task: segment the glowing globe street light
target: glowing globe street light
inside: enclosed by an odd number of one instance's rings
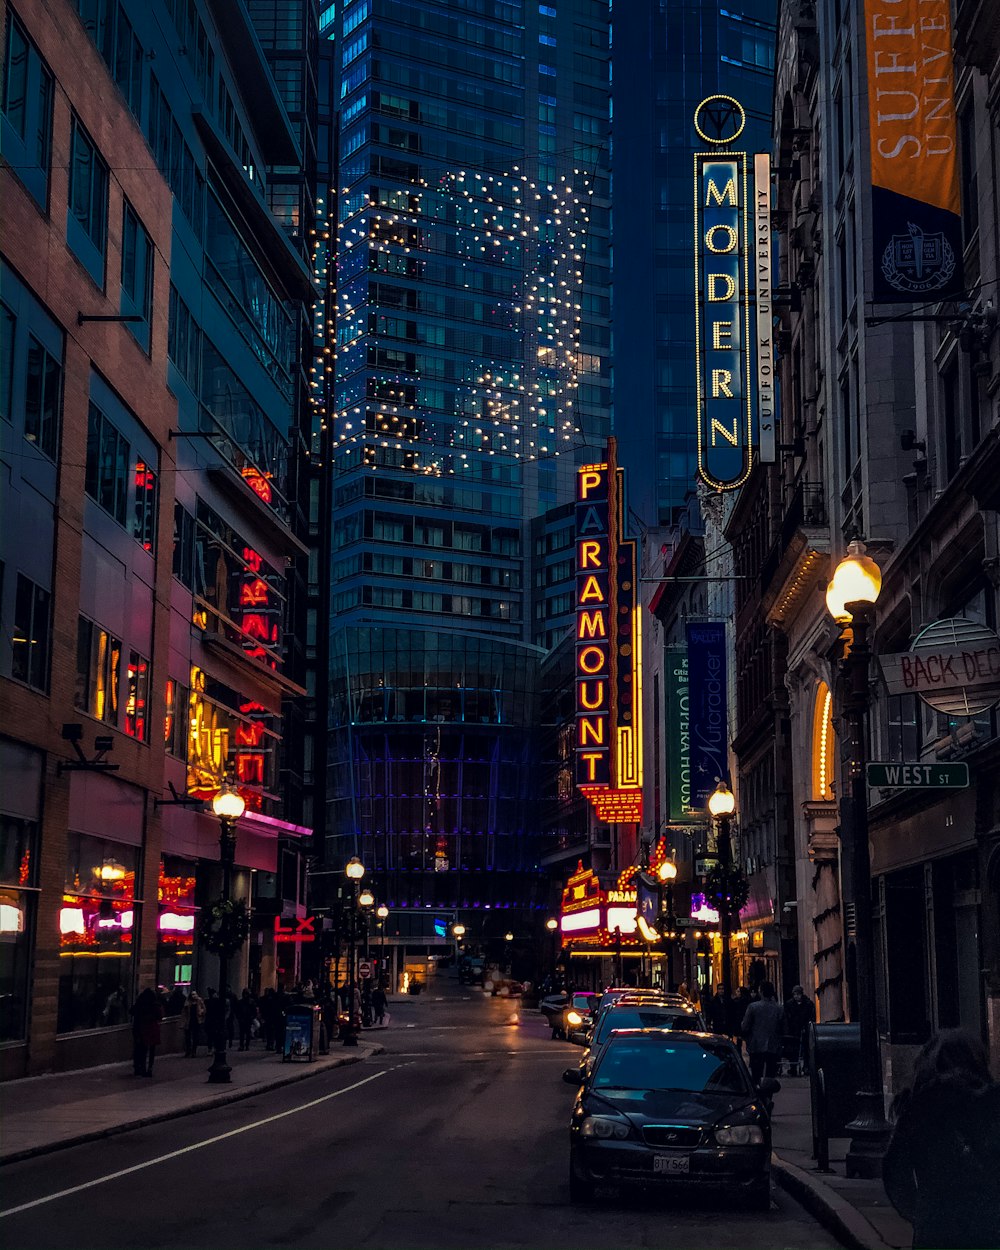
[[[869,676],[871,652],[869,637],[882,581],[881,571],[875,561],[865,553],[864,542],[853,540],[828,585],[826,600],[829,613],[842,629],[837,693],[848,756],[848,773],[840,805],[840,823],[843,851],[850,865],[855,920],[853,941],[856,988],[856,1017],[859,1023],[861,1055],[861,1088],[857,1096],[857,1116],[846,1128],[852,1136],[845,1163],[848,1177],[879,1178],[889,1135],[884,1112],[883,1080],[877,1020],[876,975],[868,820],[867,752],[870,699]],[[850,936],[845,931],[845,944],[850,945]]]
[[[727,1012],[732,1001],[732,977],[730,957],[730,933],[731,921],[730,892],[733,880],[731,841],[731,819],[736,808],[735,797],[725,782],[720,780],[708,801],[709,814],[718,822],[717,841],[717,851],[721,873],[721,897],[719,901],[719,911],[722,945],[721,956],[723,993]]]
[[[360,902],[359,892],[360,882],[364,877],[366,870],[360,859],[354,855],[345,866],[345,873],[352,887],[350,915],[349,956],[349,980],[347,1012],[348,1019],[343,1031],[342,1042],[344,1046],[357,1046],[357,1027],[360,1022],[356,1020],[355,999],[357,992],[356,943],[357,935],[357,915]],[[367,889],[364,893],[375,900]]]
[[[237,789],[223,779],[212,801],[213,812],[220,822],[220,859],[222,867],[222,883],[221,900],[224,909],[228,909],[231,894],[232,876],[236,850],[236,824],[245,812],[246,804]],[[229,954],[221,944],[218,949],[219,971],[218,1007],[214,1008],[210,1039],[214,1046],[214,1058],[208,1074],[209,1083],[231,1083],[231,1069],[226,1056],[226,1032],[225,1013],[228,989],[228,964]]]

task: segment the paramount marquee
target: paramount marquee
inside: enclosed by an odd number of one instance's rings
[[[576,499],[576,785],[594,806],[597,819],[606,823],[639,823],[642,813],[641,652],[640,618],[636,584],[636,543],[624,537],[623,471],[617,467],[615,440],[610,439],[606,462],[581,466],[577,472]]]

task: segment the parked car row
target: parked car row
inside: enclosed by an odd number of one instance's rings
[[[600,1002],[581,1003],[591,1015],[585,1026],[580,1009],[565,996],[560,1008],[554,1001],[546,1013],[554,1034],[577,1039],[586,1047],[578,1065],[566,1069],[562,1079],[578,1088],[570,1123],[570,1191],[572,1202],[590,1202],[599,1186],[645,1186],[667,1192],[682,1189],[737,1197],[755,1210],[770,1208],[770,1099],[781,1086],[767,1077],[756,1088],[741,1055],[729,1038],[709,1032],[700,1013],[686,999],[653,991],[613,989],[600,996]],[[581,1024],[574,1026],[569,1016],[581,1016]]]

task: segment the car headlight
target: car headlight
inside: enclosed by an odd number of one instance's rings
[[[713,1131],[718,1145],[729,1146],[763,1145],[764,1140],[763,1131],[760,1126],[750,1124],[718,1127]]]
[[[580,1128],[581,1136],[589,1138],[607,1139],[614,1138],[621,1140],[627,1138],[630,1134],[630,1126],[626,1120],[606,1116],[586,1116],[581,1123]]]
[[[583,1018],[576,1010],[571,1010],[567,1012],[565,1019],[568,1026],[575,1027],[581,1025],[583,1022]]]

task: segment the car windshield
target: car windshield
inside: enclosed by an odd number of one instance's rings
[[[734,1050],[729,1046],[710,1041],[673,1044],[668,1035],[657,1037],[620,1037],[611,1039],[598,1065],[593,1082],[594,1088],[662,1091],[671,1090],[696,1093],[747,1093],[747,1083]]]
[[[636,1028],[655,1028],[664,1029],[678,1027],[679,1022],[687,1023],[683,1013],[662,1009],[625,1006],[619,1006],[605,1014],[595,1036],[595,1045],[601,1045],[610,1035],[613,1030]]]
[[[594,996],[588,993],[583,993],[579,994],[574,994],[572,1002],[573,1007],[588,1010],[591,1008]]]

